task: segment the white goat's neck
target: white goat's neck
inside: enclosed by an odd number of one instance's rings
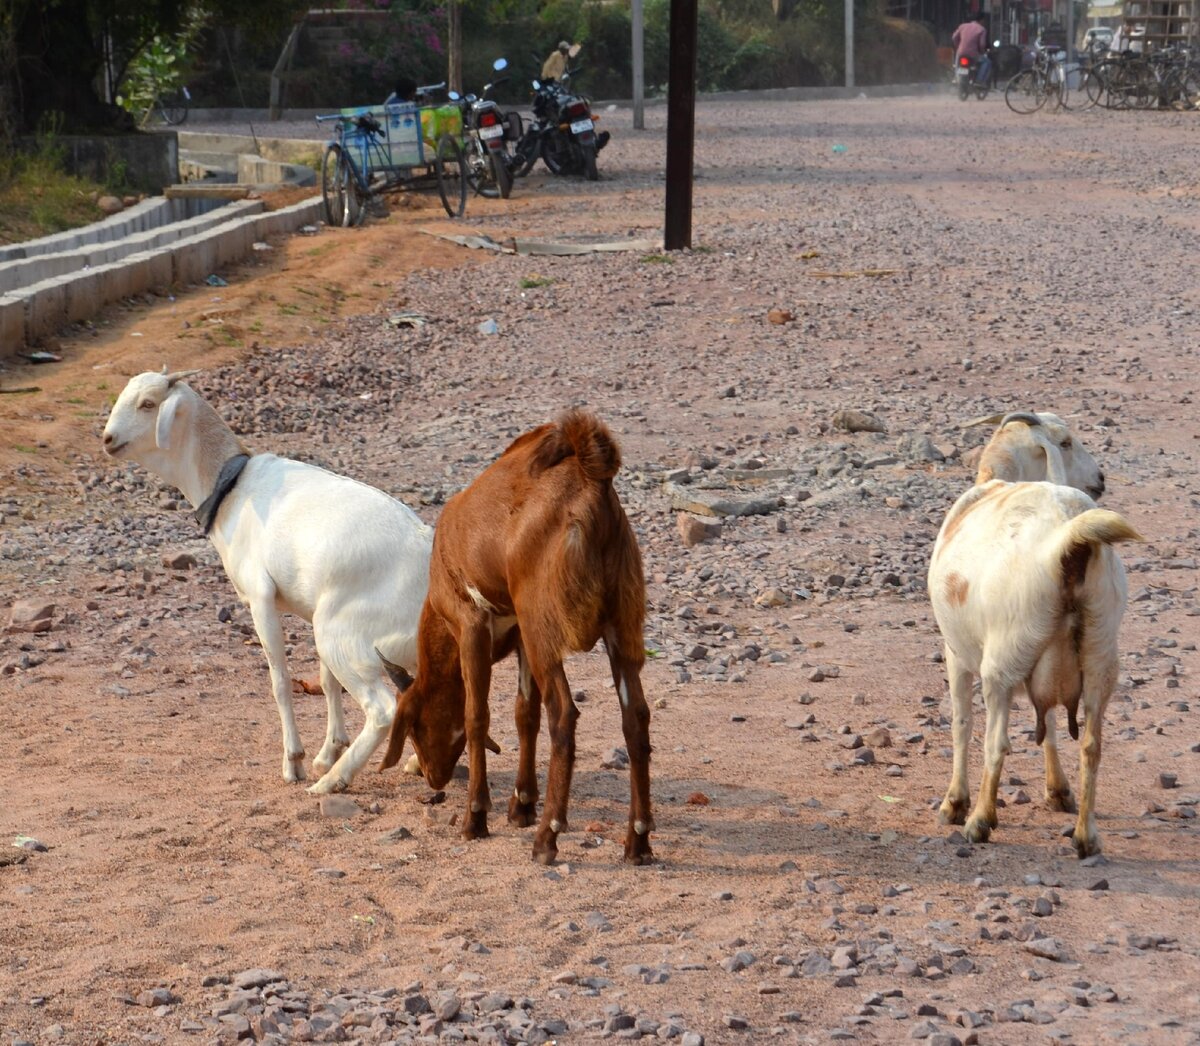
[[[179,489],[194,508],[200,505],[214,489],[223,463],[235,455],[247,452],[243,444],[213,408],[189,388],[176,393],[188,396],[186,414],[178,418],[172,438],[172,446],[168,451],[156,450],[144,463],[169,483]]]

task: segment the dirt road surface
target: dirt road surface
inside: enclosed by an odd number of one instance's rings
[[[1198,190],[1194,114],[1100,113],[1016,118],[1000,103],[931,99],[702,105],[697,118],[695,251],[536,258],[468,251],[417,231],[447,224],[430,205],[396,206],[385,221],[288,240],[223,274],[229,285],[127,304],[58,339],[62,365],[6,364],[0,387],[40,385],[38,394],[0,396],[0,626],[15,603],[54,604],[50,631],[0,634],[0,1028],[5,1042],[578,1041],[656,1037],[684,1042],[1183,1043],[1200,1041],[1200,734],[1196,680]],[[417,777],[367,768],[334,814],[279,777],[280,729],[254,630],[180,496],[140,468],[105,461],[98,440],[107,408],[130,374],[183,367],[252,448],[287,453],[380,485],[435,522],[441,505],[523,430],[579,403],[600,412],[624,445],[618,487],[644,549],[649,590],[645,687],[653,705],[654,865],[631,869],[619,861],[628,797],[617,708],[600,651],[567,665],[582,710],[570,831],[551,870],[530,862],[531,832],[507,826],[501,811],[516,772],[510,664],[493,681],[492,838],[467,845],[458,834],[466,783],[456,778],[440,805]],[[950,772],[949,702],[924,580],[934,535],[988,432],[960,422],[1017,408],[1060,412],[1108,473],[1107,505],[1127,515],[1149,540],[1122,550],[1130,579],[1120,684],[1107,713],[1098,799],[1104,856],[1080,863],[1063,835],[1073,818],[1046,810],[1028,703],[1015,708],[993,842],[973,847],[935,818]],[[471,201],[466,229],[577,241],[656,237],[661,223],[664,110],[651,108],[642,134],[622,111],[601,114],[614,133],[597,185],[533,175],[505,202]],[[715,500],[758,507],[692,547],[681,540],[677,506]],[[288,621],[290,668],[301,679],[317,673],[310,629]],[[324,730],[324,700],[300,695],[296,707],[310,755]],[[845,434],[830,424],[839,408],[872,410],[887,432]],[[979,781],[981,717],[977,716],[971,783]]]

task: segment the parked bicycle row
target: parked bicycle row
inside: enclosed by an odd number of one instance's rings
[[[327,223],[347,227],[361,223],[367,214],[379,210],[382,195],[400,189],[436,188],[447,215],[461,217],[471,194],[508,199],[515,179],[529,174],[540,160],[555,175],[579,175],[593,181],[598,178],[597,155],[610,138],[608,132],[598,132],[589,100],[574,90],[570,80],[580,72],[565,63],[556,78],[533,80],[532,118],[527,125],[517,110],[504,111],[490,95],[506,80],[507,59],[497,59],[492,67],[499,75],[476,95],[447,91],[445,83],[421,86],[403,80],[384,105],[344,109],[339,113],[315,118],[334,127],[333,138],[327,143],[322,161],[321,182]]]
[[[1151,53],[1090,51],[1070,60],[1066,50],[1036,46],[1025,50],[996,41],[983,55],[958,57],[955,69],[956,90],[963,101],[973,96],[983,100],[991,90],[1003,89],[1006,103],[1013,112],[1028,114],[1048,107],[1079,111],[1097,106],[1112,109],[1173,109],[1179,111],[1195,109],[1200,101],[1200,56],[1194,56],[1187,47],[1173,46]]]

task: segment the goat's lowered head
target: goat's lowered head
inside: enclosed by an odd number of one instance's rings
[[[465,718],[466,697],[457,645],[450,635],[443,620],[425,604],[420,625],[421,635],[417,679],[414,683],[404,672],[383,659],[385,669],[400,690],[397,713],[392,724],[388,746],[379,769],[387,769],[399,763],[406,740],[411,740],[426,783],[435,790],[445,788],[466,745]],[[491,752],[500,753],[500,746],[489,735],[485,744]]]
[[[976,484],[1000,478],[1010,482],[1046,480],[1078,489],[1097,500],[1105,491],[1104,474],[1091,454],[1073,435],[1061,416],[1047,412],[1013,412],[980,417],[964,424],[963,429],[987,424],[998,426],[980,456]]]

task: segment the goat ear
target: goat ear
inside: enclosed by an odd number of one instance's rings
[[[402,756],[407,736],[409,732],[409,714],[402,701],[391,728],[388,746],[380,765],[380,771],[389,769],[397,764]]]
[[[160,405],[156,422],[155,436],[157,448],[169,451],[171,432],[182,397],[174,394],[169,394]]]

